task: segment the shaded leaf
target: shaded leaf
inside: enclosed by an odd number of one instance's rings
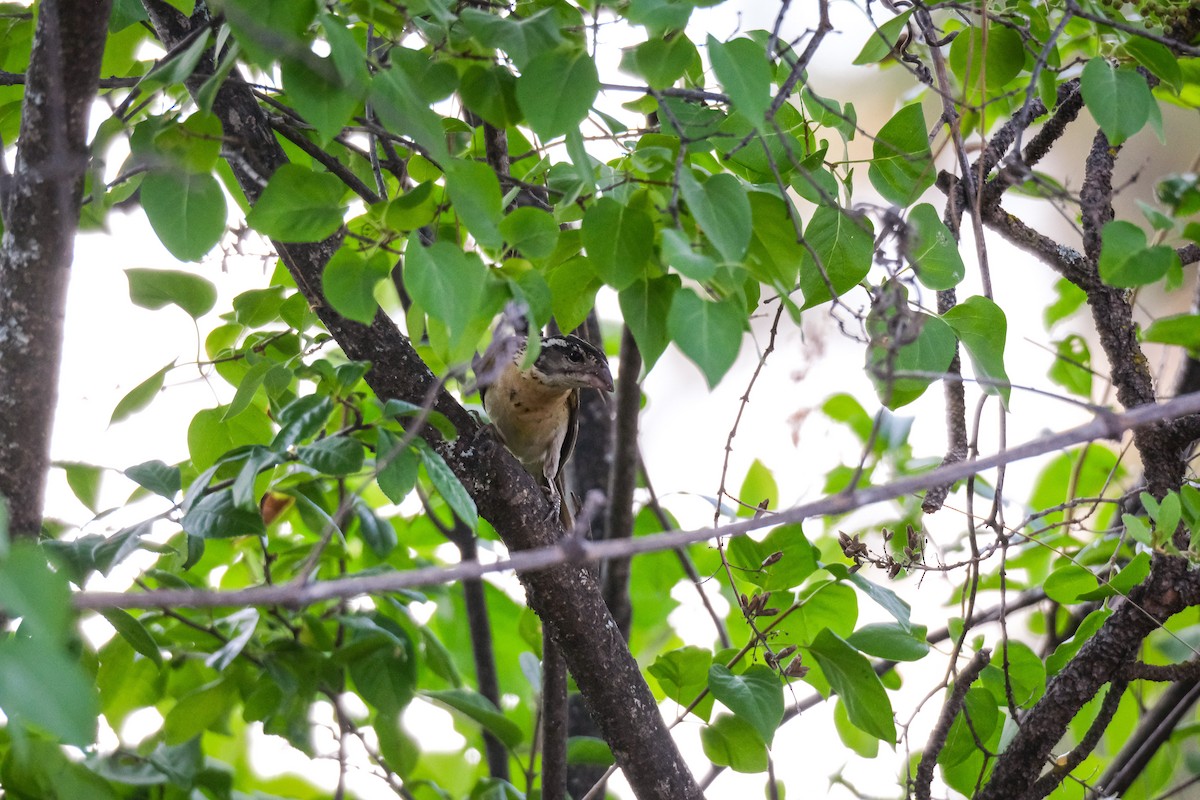
[[[672,340],[703,372],[710,388],[715,387],[735,361],[742,342],[744,315],[736,302],[729,300],[714,302],[703,300],[689,289],[675,291],[667,321],[667,328]]]
[[[209,312],[215,304],[218,293],[212,283],[199,276],[180,271],[133,268],[125,271],[129,283],[130,299],[136,305],[153,310],[162,308],[169,304],[175,304],[195,319]]]
[[[896,740],[895,724],[889,697],[869,661],[836,634],[826,629],[818,635],[809,648],[831,686],[845,704],[850,721],[857,727],[889,744],[894,744]]]
[[[873,156],[868,172],[871,183],[887,201],[906,207],[932,185],[936,176],[921,103],[913,103],[901,109],[881,128],[873,142]]]
[[[259,198],[247,216],[247,224],[264,235],[281,242],[317,242],[329,237],[341,227],[346,208],[343,198],[348,190],[339,178],[329,173],[317,172],[297,164],[288,163],[279,167],[271,177]]]
[[[712,664],[708,674],[708,685],[715,698],[741,718],[751,724],[762,741],[769,745],[783,717],[784,711],[783,688],[778,675],[769,667],[759,664],[751,665],[744,673],[734,674],[722,664]]]

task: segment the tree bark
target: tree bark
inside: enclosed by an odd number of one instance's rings
[[[562,534],[543,492],[515,458],[443,389],[398,328],[380,311],[369,327],[341,318],[325,302],[320,290],[322,270],[341,240],[338,235],[315,244],[273,243],[299,288],[349,359],[372,362],[366,379],[380,399],[397,398],[425,405],[431,396],[433,408],[445,415],[459,432],[455,441],[446,441],[429,425],[420,432],[439,452],[474,499],[480,514],[489,521],[510,549],[521,550],[556,544]],[[556,640],[592,714],[636,795],[643,800],[690,800],[703,797],[673,741],[648,686],[601,597],[599,585],[587,566],[567,565],[520,575],[529,603]],[[241,143],[241,155],[254,171],[230,164],[250,202],[258,198],[265,181],[286,159],[252,93],[235,75],[218,91],[213,109],[223,123],[225,135]],[[207,9],[199,3],[191,21],[159,0],[142,0],[165,47],[174,47],[198,25],[208,25]],[[214,66],[207,56],[187,84],[194,92]]]
[[[4,233],[0,246],[0,493],[10,503],[12,533],[33,538],[40,531],[62,346],[67,283],[80,209],[84,174],[88,161],[86,140],[88,116],[96,94],[111,0],[47,0],[39,9],[26,83],[15,167],[0,196],[3,207]]]

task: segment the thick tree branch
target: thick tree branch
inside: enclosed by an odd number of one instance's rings
[[[1097,792],[1104,796],[1121,797],[1143,771],[1159,748],[1168,740],[1181,722],[1190,715],[1195,704],[1200,698],[1200,681],[1194,680],[1175,684],[1168,688],[1150,709],[1142,713],[1136,730],[1113,759],[1109,767],[1096,783]]]
[[[63,337],[66,292],[80,210],[83,178],[88,163],[87,120],[96,92],[111,0],[47,0],[39,8],[24,96],[15,168],[0,196],[4,233],[0,246],[0,387],[0,494],[9,500],[13,534],[34,537],[40,530]]]
[[[918,800],[929,800],[931,783],[938,756],[944,748],[955,718],[963,707],[967,692],[971,685],[990,661],[990,650],[984,649],[977,652],[955,680],[954,687],[944,705],[920,759],[916,772],[914,792]]]
[[[1033,785],[1072,718],[1104,685],[1117,676],[1132,662],[1144,638],[1173,614],[1200,601],[1200,578],[1190,571],[1185,559],[1157,556],[1147,579],[1129,594],[1129,601],[1120,605],[1096,634],[1083,644],[1078,653],[1048,684],[1045,694],[1028,714],[1007,749],[997,760],[991,779],[978,796],[978,800],[1014,800],[1044,796],[1034,793]]]
[[[616,423],[614,427],[613,463],[609,483],[609,500],[605,517],[605,539],[610,541],[631,537],[633,529],[633,496],[638,473],[639,456],[638,435],[638,416],[642,391],[638,379],[642,366],[641,354],[627,325],[622,335],[616,397]],[[632,607],[628,592],[630,565],[629,558],[608,560],[603,566],[602,583],[605,598],[623,635],[628,639],[632,618]]]
[[[1111,683],[1096,717],[1079,743],[1066,755],[1056,760],[1053,768],[1038,778],[1029,793],[1029,797],[1039,800],[1051,792],[1093,751],[1111,722],[1119,706],[1121,698],[1125,691],[1128,682],[1120,677]]]

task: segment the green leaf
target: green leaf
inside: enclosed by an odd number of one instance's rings
[[[1074,563],[1068,563],[1054,570],[1043,583],[1043,588],[1050,599],[1063,604],[1075,604],[1082,595],[1095,591],[1099,585],[1097,578],[1091,571]]]
[[[865,65],[879,62],[886,58],[895,48],[903,36],[907,22],[913,11],[909,9],[879,26],[864,45],[853,61],[853,65]]]
[[[700,282],[708,281],[716,274],[717,265],[709,256],[694,250],[686,235],[678,229],[669,228],[662,231],[662,258],[667,265],[675,268],[680,274]]]
[[[264,235],[281,242],[318,242],[332,235],[342,226],[346,207],[343,199],[347,190],[339,178],[329,173],[314,171],[300,165],[288,163],[279,167],[271,177],[258,200],[247,216],[247,224]]]
[[[858,616],[858,596],[852,587],[838,581],[827,580],[811,584],[800,593],[798,600],[800,608],[785,618],[778,627],[782,639],[804,647],[816,639],[819,634],[827,628],[842,636],[849,636],[853,630]]]
[[[709,34],[706,41],[706,48],[715,74],[725,93],[729,95],[733,108],[757,128],[765,124],[765,115],[771,104],[771,68],[762,44],[747,38],[739,38],[722,43]]]
[[[939,379],[949,366],[955,352],[956,338],[953,330],[942,319],[922,314],[915,314],[911,321],[920,328],[915,340],[901,347],[894,354],[876,340],[868,350],[868,370],[878,396],[887,407],[894,410],[915,400],[923,394],[930,384]]]
[[[71,622],[70,598],[65,577],[51,571],[42,552],[35,547],[19,542],[14,545],[4,561],[0,561],[0,606],[9,618],[22,618],[22,627],[28,626],[28,633],[62,643],[67,642]],[[0,680],[4,671],[0,670]]]
[[[441,117],[432,110],[410,76],[400,67],[394,66],[378,72],[373,77],[369,97],[372,107],[390,130],[403,131],[413,138],[436,163],[443,165],[449,162],[450,156]]]
[[[55,465],[64,470],[67,482],[76,498],[93,513],[98,513],[98,506],[100,486],[103,475],[102,468],[92,465],[73,462],[55,462]]]
[[[404,266],[405,285],[415,301],[432,317],[444,323],[449,331],[452,343],[458,341],[465,333],[481,305],[488,276],[486,267],[477,255],[464,253],[461,249],[447,242],[436,242],[429,248],[419,245],[413,236],[407,249]]]
[[[247,409],[253,401],[267,374],[277,366],[267,359],[262,359],[250,367],[243,376],[237,386],[234,398],[227,408],[223,419],[231,419]]]
[[[110,418],[109,426],[119,422],[148,407],[162,389],[164,384],[166,374],[175,366],[176,362],[172,361],[131,390],[119,401]]]
[[[504,240],[498,227],[503,215],[501,190],[497,176],[486,163],[456,159],[445,165],[447,192],[456,212],[464,225],[478,243],[487,248],[499,248]]]
[[[675,292],[667,319],[667,329],[671,338],[685,355],[701,369],[710,388],[715,387],[735,361],[742,342],[744,314],[736,301],[728,300],[713,302],[703,300],[691,290],[684,289]]]
[[[818,635],[809,648],[833,690],[844,702],[850,720],[855,726],[889,744],[896,743],[895,723],[889,697],[869,661],[836,634],[826,629]]]
[[[1179,314],[1155,319],[1143,332],[1142,337],[1144,341],[1176,345],[1186,348],[1190,352],[1200,352],[1200,315],[1194,314]]]
[[[141,91],[148,91],[162,86],[180,84],[192,74],[209,44],[210,40],[208,35],[197,36],[183,51],[173,52],[169,58],[165,58],[148,73],[139,84]],[[194,0],[176,0],[175,5],[194,4]],[[182,12],[190,16],[192,10]]]
[[[520,745],[524,737],[519,727],[505,716],[491,701],[477,692],[465,689],[451,689],[438,691],[425,691],[420,694],[426,698],[461,714],[478,723],[511,749]]]
[[[1133,288],[1158,281],[1174,266],[1179,269],[1179,257],[1173,248],[1163,245],[1148,247],[1146,236],[1140,227],[1124,220],[1114,220],[1105,224],[1102,230],[1102,243],[1099,264],[1100,277],[1109,285],[1122,288]]]
[[[981,385],[987,394],[999,394],[1006,409],[1009,403],[1011,388],[1004,366],[1004,350],[1007,326],[1005,315],[1001,308],[988,298],[976,295],[950,309],[943,315],[943,319],[953,328],[966,349],[976,372],[981,379],[987,379]]]
[[[882,608],[887,611],[903,627],[909,630],[917,630],[910,623],[911,607],[892,590],[874,583],[858,572],[848,575],[847,579]]]
[[[297,456],[302,463],[323,474],[335,476],[346,476],[356,473],[362,468],[364,456],[362,443],[352,437],[344,436],[331,436],[307,445],[302,445],[296,448]]]
[[[788,591],[798,586],[818,568],[817,559],[820,552],[805,538],[800,523],[792,523],[776,527],[760,542],[746,536],[738,537],[730,541],[728,553],[730,564],[739,570],[740,577],[767,591]],[[776,559],[773,563],[763,566],[770,559]]]
[[[958,248],[958,244],[931,204],[923,203],[913,208],[909,214],[910,236],[907,246],[907,256],[914,268],[921,283],[928,288],[939,291],[950,289],[958,285],[965,276],[966,269]]]
[[[615,765],[615,759],[607,743],[602,739],[584,736],[572,736],[568,739],[567,750],[567,763],[573,765],[586,765],[604,767]]]
[[[126,476],[144,488],[168,499],[174,499],[182,487],[181,472],[178,466],[169,466],[160,460],[152,460],[128,468],[123,472]]]
[[[1072,334],[1055,343],[1056,357],[1047,374],[1053,382],[1074,394],[1085,399],[1090,399],[1092,390],[1093,374],[1090,368],[1091,361],[1090,350],[1085,339],[1076,334]]]
[[[708,679],[709,687],[715,698],[738,716],[752,725],[762,741],[769,746],[784,714],[783,687],[776,672],[765,665],[757,664],[750,666],[743,674],[734,674],[722,664],[714,664],[709,668]]]
[[[623,290],[635,282],[646,277],[646,266],[652,257],[655,231],[653,220],[645,211],[622,204],[608,197],[604,197],[595,202],[584,215],[581,225],[582,240],[591,263],[598,277],[618,290]]]
[[[0,709],[4,710],[9,726],[30,724],[45,731],[64,744],[87,746],[95,740],[97,715],[100,708],[91,678],[79,664],[78,645],[73,643],[71,601],[65,576],[49,569],[42,549],[19,541],[0,563],[0,606],[9,618],[23,618],[19,634],[10,634],[0,641]]]
[[[850,722],[844,702],[835,701],[833,717],[835,728],[843,744],[858,755],[864,758],[874,758],[878,755],[879,747],[879,740],[875,737],[865,733]]]
[[[371,324],[378,310],[374,292],[378,284],[390,276],[393,258],[383,251],[376,251],[369,256],[358,250],[355,244],[346,241],[334,254],[326,264],[322,277],[322,287],[325,297],[336,312],[348,319],[367,325]]]
[[[639,280],[620,292],[618,298],[623,318],[639,348],[646,372],[654,366],[669,342],[667,319],[674,295],[679,289],[681,282],[678,276],[669,275],[647,281]]]
[[[460,15],[460,19],[471,35],[487,48],[504,50],[519,69],[525,70],[532,58],[548,50],[558,47],[564,40],[553,9],[547,8],[524,18],[515,15],[503,16],[473,8],[465,8]]]
[[[562,135],[578,127],[588,114],[600,88],[600,84],[595,61],[584,51],[554,50],[537,55],[523,70],[516,83],[516,97],[529,124],[537,134],[545,139]]]
[[[1111,608],[1100,608],[1087,615],[1076,629],[1074,635],[1064,643],[1060,644],[1045,662],[1047,674],[1052,675],[1057,674],[1076,654],[1079,650],[1100,628],[1113,612]]]
[[[1018,31],[1001,25],[990,25],[985,32],[982,27],[971,26],[961,31],[951,44],[948,60],[951,68],[964,85],[972,90],[977,90],[981,85],[992,91],[1001,89],[1020,73],[1025,64],[1025,50],[1024,39]]]
[[[872,623],[859,628],[847,639],[847,643],[861,652],[879,658],[895,661],[917,661],[924,657],[930,650],[924,626],[911,627],[889,622],[887,623]]]
[[[270,449],[277,453],[282,453],[298,443],[312,438],[323,428],[333,410],[333,401],[330,397],[320,394],[312,394],[300,397],[290,403],[278,413],[280,429],[271,442]]]
[[[262,327],[279,320],[284,298],[284,288],[280,286],[272,286],[264,289],[253,289],[240,293],[232,301],[236,322],[247,327]]]
[[[1151,558],[1149,552],[1141,551],[1115,575],[1108,581],[1101,584],[1097,590],[1080,595],[1081,600],[1087,602],[1104,599],[1116,595],[1127,595],[1129,591],[1139,584],[1148,576],[1151,564]],[[1153,534],[1146,530],[1145,543],[1149,546],[1153,546]],[[1138,519],[1144,529],[1144,520]]]
[[[687,69],[699,59],[698,51],[687,35],[680,32],[660,38],[653,38],[637,46],[632,52],[632,64],[651,89],[663,89],[671,86],[683,76]]]
[[[236,504],[232,489],[223,489],[204,496],[188,510],[180,524],[184,531],[190,535],[203,539],[217,539],[251,535],[258,536],[265,534],[265,527],[258,508],[248,509],[240,507]]]
[[[416,645],[407,631],[388,618],[377,615],[372,617],[353,619],[355,631],[349,645],[342,650],[341,656],[346,662],[350,677],[365,702],[386,716],[398,715],[412,700],[415,693],[419,664]]]
[[[686,646],[661,654],[647,670],[655,678],[664,694],[685,708],[692,704],[708,686],[709,670],[712,665],[712,653],[704,648],[693,646]],[[691,712],[707,722],[712,709],[714,698],[709,693]]]
[[[172,170],[153,170],[143,178],[140,188],[140,200],[155,233],[169,252],[181,261],[198,261],[218,243],[225,230],[227,222],[227,208],[223,191],[215,177],[207,173],[194,173]]]
[[[354,508],[355,514],[359,522],[359,530],[363,539],[374,554],[381,559],[386,558],[395,548],[398,543],[397,531],[386,521],[377,516],[369,506],[362,502],[356,502]]]
[[[747,258],[747,266],[760,281],[789,293],[795,287],[799,266],[807,253],[806,248],[800,244],[797,229],[799,215],[796,209],[773,194],[755,191],[748,194],[753,220],[752,235]]]
[[[589,258],[577,256],[552,269],[547,278],[552,298],[552,310],[558,324],[563,330],[571,330],[583,323],[594,305],[597,293],[602,285],[596,276]]]
[[[835,207],[822,205],[813,214],[805,231],[805,238],[811,251],[806,247],[799,268],[799,283],[805,299],[803,308],[807,309],[831,301],[830,284],[835,295],[840,296],[854,287],[865,278],[870,268],[874,251],[873,227],[866,217]]]
[[[1151,107],[1155,102],[1144,78],[1130,67],[1114,68],[1104,57],[1098,56],[1091,59],[1082,71],[1080,88],[1084,103],[1112,145],[1117,147],[1139,131],[1150,118]]]
[[[1029,708],[1044,694],[1046,681],[1046,670],[1042,659],[1028,645],[1010,638],[1006,644],[1000,646],[993,655],[990,662],[981,675],[981,682],[992,694],[996,704],[1007,705],[1009,690],[1018,707]],[[1142,554],[1148,564],[1149,554]]]
[[[426,181],[395,197],[387,203],[384,213],[384,219],[388,227],[397,231],[413,231],[428,224],[436,217],[438,204],[434,194],[434,184],[430,181]]]
[[[541,209],[530,207],[520,207],[505,216],[499,223],[499,231],[506,243],[512,248],[526,258],[533,260],[545,259],[553,254],[557,245],[560,233],[559,228],[552,215]]]
[[[697,180],[690,170],[685,168],[677,174],[680,192],[691,214],[704,234],[727,262],[738,262],[744,256],[750,242],[752,231],[752,212],[745,188],[735,176],[727,173],[721,173],[711,176],[702,184]]]
[[[1044,313],[1044,322],[1047,328],[1070,316],[1083,306],[1087,298],[1086,292],[1075,285],[1065,278],[1060,278],[1055,282],[1054,290],[1057,295],[1057,299],[1046,307]]]
[[[431,482],[459,520],[474,531],[478,521],[478,514],[474,501],[457,477],[439,454],[420,439],[418,441],[421,458]]]
[[[1142,65],[1168,85],[1176,92],[1182,91],[1184,82],[1178,58],[1164,45],[1146,38],[1131,35],[1124,41],[1122,48]]]
[[[871,183],[887,201],[902,206],[908,206],[932,185],[936,176],[921,103],[913,103],[901,109],[882,127],[873,142],[873,156],[868,172]]]
[[[125,271],[129,283],[130,299],[135,305],[153,310],[162,308],[169,304],[175,304],[196,320],[212,310],[217,297],[216,289],[211,282],[199,276],[182,271],[133,268]]]
[[[996,699],[985,689],[977,687],[968,690],[965,696],[964,707],[956,716],[952,724],[943,750],[938,754],[937,763],[945,769],[962,763],[976,753],[980,744],[986,745],[1000,720]]]
[[[311,64],[294,57],[281,60],[280,69],[287,100],[305,120],[315,128],[322,142],[327,143],[336,137],[351,120],[365,95],[368,87],[368,77],[364,63],[360,60],[358,64],[361,70],[348,81],[341,77],[330,59],[313,59]]]
[[[185,695],[167,712],[163,725],[163,740],[169,745],[179,745],[198,736],[205,731],[220,727],[231,711],[237,700],[237,690],[233,681],[221,679],[208,684]]]
[[[768,767],[769,756],[766,744],[760,739],[756,730],[748,721],[736,716],[721,714],[710,724],[701,729],[700,736],[704,754],[714,765],[727,766],[736,772],[747,773],[765,772]]]
[[[486,68],[478,65],[472,65],[465,70],[461,78],[459,92],[465,106],[492,126],[502,129],[521,121],[521,111],[516,98],[516,78],[509,70],[501,66],[495,65]]]
[[[416,485],[420,460],[420,455],[413,446],[399,447],[400,439],[381,426],[377,431],[376,465],[377,473],[376,478],[380,488],[392,503],[400,504]]]
[[[223,645],[205,658],[205,665],[220,672],[225,671],[243,651],[252,638],[260,620],[260,612],[254,608],[244,608],[234,612],[220,621],[222,628],[231,625],[232,629],[226,633],[226,640]]]
[[[153,662],[156,666],[161,667],[163,663],[160,651],[153,638],[142,623],[127,612],[120,609],[103,609],[98,611],[128,643],[137,652]]]
[[[63,646],[44,637],[10,636],[0,643],[0,662],[5,666],[0,672],[0,706],[7,718],[10,731],[15,724],[31,724],[66,744],[86,747],[94,742],[99,704],[90,676],[86,675],[77,658]],[[10,569],[0,570],[0,579],[7,581],[15,564],[10,564]],[[46,575],[43,561],[41,578]]]

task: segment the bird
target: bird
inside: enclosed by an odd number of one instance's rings
[[[532,364],[524,366],[526,347],[524,342],[511,349],[512,358],[501,366],[490,383],[479,388],[484,409],[502,441],[524,467],[540,484],[555,507],[555,513],[567,530],[572,526],[572,514],[564,498],[564,467],[572,455],[578,434],[579,391],[590,388],[606,392],[613,392],[613,381],[605,353],[574,334],[542,337],[540,351]]]

